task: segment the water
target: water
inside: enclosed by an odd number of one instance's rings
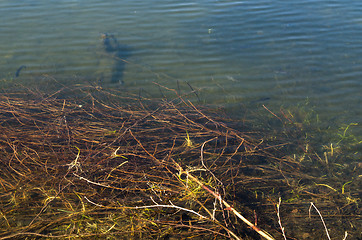
[[[265,104],[268,108],[278,112],[280,106],[287,107],[303,105],[307,100],[327,125],[337,125],[362,122],[361,94],[362,90],[362,1],[353,0],[346,3],[342,1],[311,0],[298,2],[257,0],[249,1],[218,1],[214,0],[188,1],[155,0],[149,1],[120,0],[110,1],[91,0],[35,1],[20,0],[16,1],[2,0],[0,6],[0,83],[7,86],[16,83],[44,86],[44,81],[49,80],[49,91],[53,91],[50,77],[64,84],[89,83],[136,92],[142,88],[149,97],[160,97],[159,89],[153,82],[172,88],[180,87],[182,91],[190,90],[187,81],[194,89],[198,89],[202,102],[220,105],[237,112],[238,108],[249,105],[256,110],[263,110],[261,105]],[[102,33],[113,34],[120,44],[128,49],[126,62],[120,69],[119,82],[111,81],[117,66],[112,54],[107,54],[102,45]],[[15,78],[15,73],[21,65],[27,66]],[[358,135],[362,133],[360,125],[353,128]]]

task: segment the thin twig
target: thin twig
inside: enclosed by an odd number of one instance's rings
[[[315,210],[316,210],[320,217],[326,232],[326,234],[329,240],[331,240],[329,233],[323,218],[320,212],[316,207],[312,201],[309,209],[309,217],[311,217],[311,209],[313,206]]]
[[[135,207],[125,206],[117,207],[119,210],[119,208],[128,209],[136,209],[155,208],[172,208],[184,211],[189,212],[198,216],[202,219],[208,219],[208,218],[198,213],[193,210],[181,207],[170,203],[170,205],[160,204],[159,204],[152,199],[152,200],[155,204],[154,205],[136,206]],[[90,200],[85,196],[83,197],[90,203],[98,207],[109,208],[107,207],[96,203]]]
[[[216,193],[206,186],[199,180],[188,172],[187,171],[183,171],[183,170],[179,165],[180,169],[180,172],[185,173],[187,176],[189,178],[195,182],[205,190],[216,198],[221,201],[224,206],[225,204],[226,209],[232,212],[240,219],[254,230],[260,235],[266,239],[269,240],[274,240],[274,238],[268,234],[268,233],[263,230],[262,230],[257,227],[243,216],[237,211],[229,204],[224,200],[221,198],[220,194],[218,194]]]
[[[277,212],[278,222],[283,235],[284,239],[287,240],[285,233],[284,228],[282,225],[280,215],[280,209],[281,201],[281,197],[279,197],[279,201],[277,205]]]

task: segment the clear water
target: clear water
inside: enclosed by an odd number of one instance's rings
[[[1,0],[0,8],[0,83],[24,83],[28,81],[35,86],[43,84],[44,78],[51,77],[64,84],[77,83],[96,83],[104,86],[138,92],[141,88],[151,96],[158,96],[160,90],[153,82],[172,88],[188,88],[187,82],[198,91],[202,101],[219,105],[236,110],[241,106],[249,105],[260,109],[262,104],[252,104],[259,101],[277,112],[280,106],[297,106],[309,101],[322,120],[334,125],[362,122],[362,39],[362,0],[342,1],[319,0],[291,1],[248,0],[244,1],[211,0],[191,1],[151,0],[147,1],[127,0],[102,1],[98,0],[69,0],[55,1]],[[101,33],[113,34],[120,44],[129,50],[122,74],[123,84],[111,82],[116,60],[103,49]],[[21,65],[27,66],[15,78],[15,73]],[[360,125],[355,128],[358,134],[362,133]]]

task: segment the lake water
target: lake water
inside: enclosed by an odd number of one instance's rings
[[[91,83],[132,92],[141,92],[148,97],[160,97],[160,92],[156,82],[167,87],[189,92],[189,85],[196,89],[202,102],[223,106],[236,112],[239,107],[251,106],[257,110],[262,110],[262,104],[277,112],[281,106],[293,107],[309,103],[319,115],[321,120],[335,126],[362,122],[362,13],[362,0],[342,1],[319,0],[291,1],[248,0],[244,1],[210,0],[190,1],[152,0],[146,1],[124,0],[103,1],[99,0],[69,0],[55,1],[1,0],[0,8],[0,84],[6,86],[16,83],[44,86],[44,81],[49,80],[47,87],[52,88],[52,78],[64,84]],[[105,51],[101,36],[105,33],[117,40],[122,49],[119,53]],[[352,128],[359,136],[362,132],[360,125]],[[115,56],[128,61],[119,63]],[[23,65],[27,67],[21,69],[15,78],[16,71]]]

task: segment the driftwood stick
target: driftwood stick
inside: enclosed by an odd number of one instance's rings
[[[202,183],[199,179],[190,174],[189,172],[185,171],[179,166],[180,172],[186,174],[188,178],[194,181],[195,182],[205,190],[212,195],[221,202],[225,205],[226,209],[232,212],[233,213],[240,219],[254,230],[260,235],[266,239],[269,240],[275,240],[272,236],[263,230],[260,229],[248,220],[237,211],[229,204],[224,200],[221,197],[221,195],[213,191]]]

